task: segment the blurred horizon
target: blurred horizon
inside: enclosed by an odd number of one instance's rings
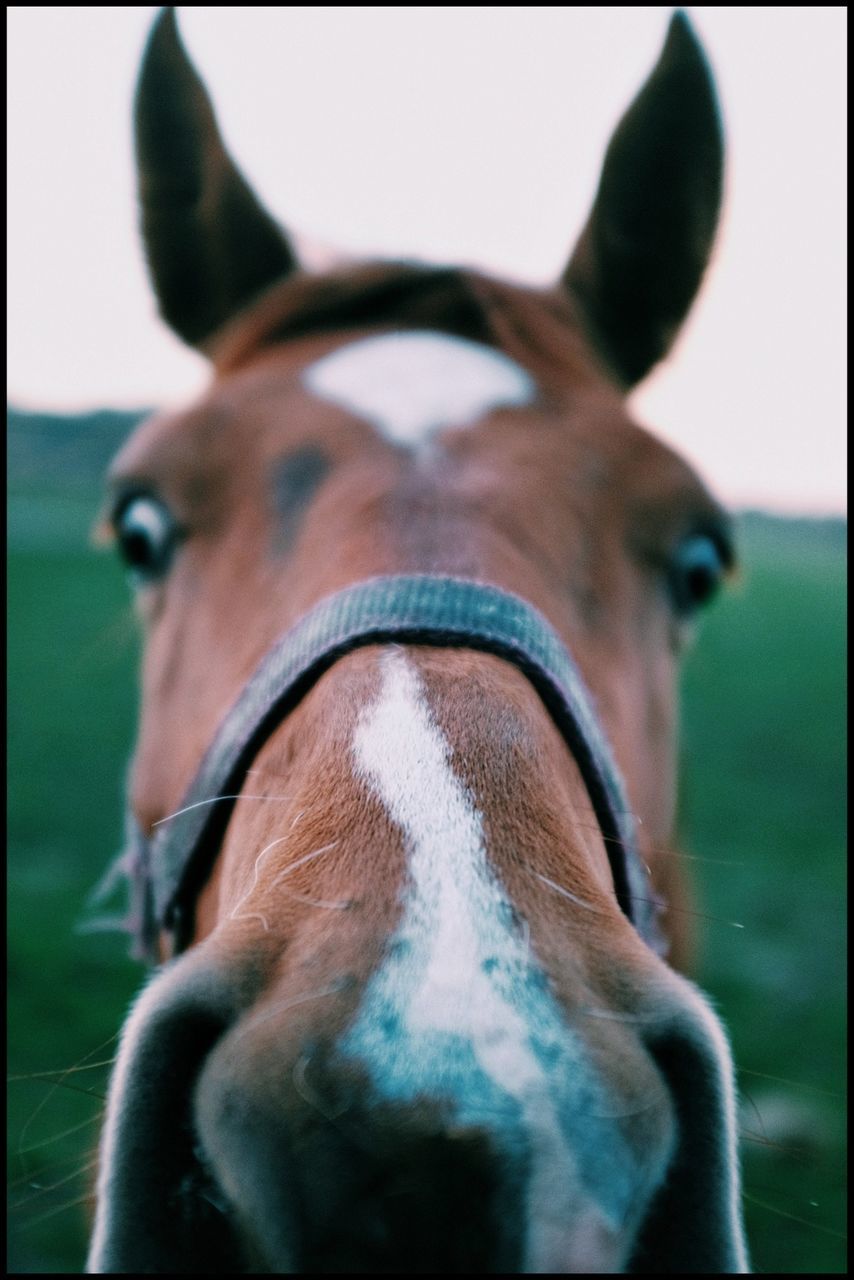
[[[36,430],[38,425],[59,429],[73,421],[90,437],[91,449],[81,449],[81,434],[65,442],[67,449],[57,448],[56,465],[68,480],[69,474],[78,474],[90,485],[99,483],[114,453],[140,421],[157,410],[155,405],[122,408],[102,406],[68,412],[7,401],[6,406],[6,457],[9,473],[9,490],[25,469],[29,471],[28,479],[36,479],[32,472],[45,457],[45,441],[24,462],[17,428]],[[760,503],[738,502],[726,504],[736,516],[757,515],[796,521],[835,521],[848,525],[848,512],[833,508],[786,507],[784,502],[770,507]],[[48,448],[56,448],[55,439]],[[100,429],[95,437],[95,426]]]

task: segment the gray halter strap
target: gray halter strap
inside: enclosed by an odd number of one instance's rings
[[[380,577],[359,582],[321,600],[269,649],[221,723],[177,812],[147,837],[128,814],[129,847],[120,862],[132,885],[131,921],[139,953],[153,959],[159,930],[171,930],[178,950],[190,942],[194,903],[214,864],[237,796],[258,749],[325,671],[341,657],[359,647],[390,642],[472,649],[494,654],[518,667],[533,685],[567,743],[584,780],[605,841],[619,906],[647,943],[660,953],[665,949],[656,921],[660,907],[637,848],[634,822],[615,761],[581,675],[559,636],[538,610],[518,596],[481,582],[445,576],[416,575]]]

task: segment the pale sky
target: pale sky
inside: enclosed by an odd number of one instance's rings
[[[431,262],[468,263],[503,277],[540,285],[559,275],[587,214],[609,134],[657,57],[671,10],[667,7],[199,7],[178,8],[184,40],[211,92],[231,151],[272,213],[293,232],[348,256],[412,257]],[[842,7],[696,6],[688,9],[716,71],[728,136],[727,203],[715,261],[675,354],[632,397],[636,417],[683,451],[726,502],[790,512],[831,513],[845,508],[846,9]],[[9,399],[19,406],[55,410],[181,404],[205,385],[206,365],[158,321],[136,234],[130,120],[133,83],[153,7],[9,7]]]

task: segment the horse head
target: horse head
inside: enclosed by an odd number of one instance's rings
[[[675,799],[675,684],[679,652],[694,617],[733,562],[728,517],[689,466],[631,419],[624,396],[670,350],[711,254],[722,189],[722,139],[711,75],[686,17],[674,15],[659,62],[611,138],[592,212],[560,281],[542,290],[502,283],[474,270],[387,262],[309,273],[234,164],[168,8],[154,22],[135,101],[140,203],[147,259],[164,320],[212,363],[211,385],[192,407],[154,415],[135,432],[112,465],[107,523],[132,574],[145,635],[141,722],[128,791],[138,937],[161,962],[125,1022],[104,1128],[90,1271],[715,1272],[743,1270],[731,1063],[725,1034],[704,996],[675,968],[685,944],[671,841]]]

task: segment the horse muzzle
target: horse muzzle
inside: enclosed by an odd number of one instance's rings
[[[511,1029],[489,1028],[480,1045],[442,1031],[379,1056],[354,1034],[352,992],[325,989],[299,1007],[284,999],[279,1018],[252,1000],[251,979],[235,980],[236,966],[210,965],[211,949],[204,944],[162,971],[144,992],[126,1026],[109,1102],[99,1183],[99,1207],[88,1270],[97,1272],[224,1273],[374,1272],[611,1273],[628,1270],[652,1210],[680,1155],[679,1102],[640,1033],[619,1028],[623,1082],[633,1080],[629,1093],[615,1089],[568,1028],[558,1043],[545,1032],[534,1056],[524,1054]],[[324,1016],[320,1033],[316,1008],[340,1001],[342,1017]]]

